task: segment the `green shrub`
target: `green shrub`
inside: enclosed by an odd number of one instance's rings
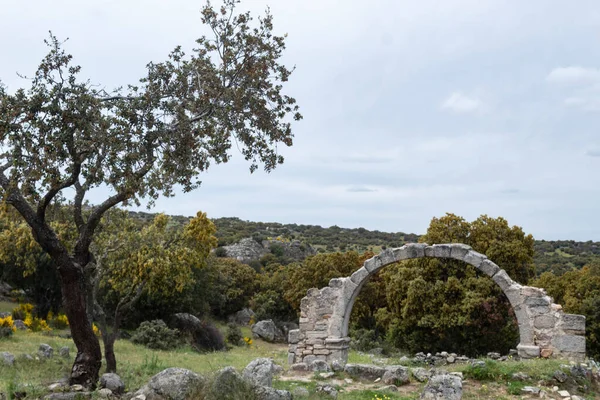
[[[496,381],[504,377],[505,374],[502,370],[498,362],[491,360],[486,360],[484,366],[478,363],[469,365],[463,372],[466,378],[469,378],[480,381]]]
[[[177,329],[169,329],[163,320],[155,320],[151,321],[146,321],[142,322],[130,340],[134,343],[140,344],[152,349],[168,350],[173,349],[181,345],[181,342],[179,338],[180,334]]]
[[[241,344],[243,337],[241,330],[235,323],[229,323],[226,335],[226,339],[229,344],[237,346],[241,345]]]

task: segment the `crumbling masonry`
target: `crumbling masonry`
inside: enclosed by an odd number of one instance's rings
[[[565,314],[560,305],[553,303],[553,299],[547,295],[543,289],[521,285],[513,281],[504,270],[499,267],[485,256],[472,250],[470,246],[462,244],[442,244],[430,245],[418,243],[386,250],[368,260],[349,277],[332,279],[327,287],[321,289],[311,288],[301,302],[301,314],[299,324],[299,329],[290,331],[288,360],[290,364],[303,362],[309,364],[315,360],[324,360],[331,364],[335,359],[346,364],[349,350],[348,324],[354,303],[363,286],[373,274],[383,267],[403,260],[426,257],[449,258],[464,261],[493,279],[500,287],[509,300],[515,312],[520,332],[520,342],[517,347],[520,358],[559,357],[579,361],[585,359],[585,317],[581,315]]]

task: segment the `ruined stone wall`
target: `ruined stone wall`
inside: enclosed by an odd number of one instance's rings
[[[290,331],[288,360],[290,364],[303,362],[309,364],[315,360],[323,360],[330,363],[337,360],[343,363],[347,361],[350,339],[348,335],[348,324],[353,305],[360,291],[371,275],[384,266],[403,260],[422,257],[451,258],[466,262],[492,278],[501,288],[509,300],[515,312],[519,326],[520,342],[517,349],[522,358],[547,357],[561,357],[580,361],[585,358],[585,317],[580,315],[565,314],[560,305],[554,304],[552,298],[547,295],[543,289],[521,285],[513,281],[508,274],[485,256],[462,244],[442,244],[430,246],[426,244],[408,244],[399,248],[386,250],[365,262],[362,267],[349,277],[332,279],[327,287],[320,289],[313,288],[309,290],[306,297],[302,299],[299,329]]]

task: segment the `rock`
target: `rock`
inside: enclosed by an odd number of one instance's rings
[[[235,258],[242,262],[247,264],[252,261],[258,260],[267,253],[280,252],[284,258],[292,259],[297,261],[301,261],[307,257],[316,254],[316,250],[309,245],[296,240],[289,242],[284,242],[276,240],[264,240],[260,243],[252,238],[243,238],[239,243],[221,247],[225,250],[225,255],[230,258]]]
[[[47,388],[49,391],[54,392],[63,392],[67,390],[68,390],[69,386],[68,381],[64,380],[65,381],[61,381],[50,384]]]
[[[378,366],[362,364],[347,364],[344,369],[346,373],[356,378],[373,381],[378,378],[382,378],[386,371],[384,368]]]
[[[113,394],[111,390],[106,388],[103,388],[98,391],[98,393],[99,397],[107,399],[114,395]]]
[[[79,384],[75,384],[70,386],[70,390],[76,392],[80,392],[84,391],[84,389],[83,385]]]
[[[45,396],[44,399],[47,400],[73,400],[92,399],[92,392],[61,392],[59,393],[53,393]]]
[[[22,320],[16,319],[18,320],[14,320],[13,323],[16,328],[16,329],[21,330],[26,330],[28,329],[24,322]]]
[[[456,360],[457,359],[453,356],[449,356],[446,358],[446,362],[450,364],[454,363]]]
[[[462,380],[458,377],[446,374],[444,375],[437,375],[432,377],[426,385],[423,392],[420,397],[421,399],[432,400],[438,400],[442,399],[447,400],[460,400],[462,397]]]
[[[570,393],[568,391],[564,390],[559,390],[558,393],[559,396],[563,398],[568,398],[570,397]]]
[[[529,376],[526,374],[522,372],[517,372],[512,374],[512,379],[515,380],[521,381],[525,381],[529,379]]]
[[[320,373],[319,376],[324,379],[328,379],[334,376],[336,374],[333,372],[322,372],[324,373]]]
[[[487,352],[487,357],[496,360],[498,359],[502,356],[499,353],[495,352],[489,352],[488,354]]]
[[[309,366],[310,370],[317,372],[327,372],[331,371],[331,369],[329,365],[326,361],[322,360],[313,360],[315,361],[311,362]]]
[[[125,393],[125,385],[120,376],[115,373],[106,373],[101,376],[100,381],[100,387],[109,389],[112,392],[118,395]]]
[[[226,367],[218,371],[212,384],[209,395],[205,396],[208,398],[213,398],[234,399],[245,393],[249,390],[249,385],[242,377],[239,373],[237,373],[233,367]]]
[[[472,367],[484,368],[486,365],[485,361],[477,360],[473,360],[471,363]]]
[[[299,325],[294,322],[282,322],[277,325],[280,330],[283,334],[284,338],[288,338],[291,331],[295,331],[299,329]]]
[[[292,398],[297,398],[308,397],[310,396],[310,392],[306,388],[302,387],[297,387],[292,390]]]
[[[420,382],[424,382],[428,380],[433,374],[433,372],[429,371],[424,368],[423,368],[417,367],[419,368],[412,368],[411,372],[415,379]]]
[[[345,367],[345,363],[343,361],[339,360],[334,360],[331,365],[331,369],[335,372],[338,372],[343,371]]]
[[[540,393],[540,388],[536,387],[529,386],[525,386],[521,389],[521,393],[525,394],[529,394],[536,395]]]
[[[308,365],[305,363],[295,363],[290,366],[290,370],[295,371],[308,371],[309,369]]]
[[[13,289],[9,284],[3,281],[0,281],[0,296],[7,297],[9,297],[11,292]]]
[[[254,311],[249,308],[245,308],[241,310],[232,315],[229,319],[236,324],[246,326],[244,325],[249,325],[251,321],[255,318],[255,314]]]
[[[273,320],[264,320],[258,322],[252,326],[252,332],[254,337],[257,337],[271,343],[278,342],[284,342],[285,340],[282,332],[276,326]]]
[[[564,383],[568,378],[567,374],[562,371],[558,370],[554,372],[553,377],[554,379],[560,383]]]
[[[48,359],[53,357],[54,350],[50,345],[46,344],[40,344],[38,351],[38,356],[42,359]]]
[[[59,356],[65,358],[70,358],[70,351],[69,347],[65,346],[64,346],[59,349]]]
[[[27,361],[34,361],[34,358],[29,354],[23,353],[18,356],[20,360]]]
[[[205,379],[199,375],[186,369],[180,368],[168,368],[153,376],[147,384],[134,393],[134,397],[142,398],[152,400],[186,400],[194,397],[201,390],[205,383]]]
[[[402,364],[406,364],[411,362],[410,358],[406,356],[402,356],[399,360],[399,363]]]
[[[221,247],[224,249],[226,257],[230,258],[234,258],[242,262],[247,264],[253,260],[257,260],[267,253],[267,251],[263,246],[263,245],[252,238],[245,238],[240,240],[240,242],[230,245]]]
[[[292,400],[292,395],[289,391],[283,390],[277,390],[270,387],[259,386],[254,388],[254,391],[257,397],[257,400]]]
[[[245,368],[242,374],[244,379],[248,381],[257,386],[264,386],[271,387],[272,383],[273,375],[275,369],[274,364],[272,360],[268,358],[259,358],[250,362]]]
[[[337,390],[332,386],[331,385],[327,385],[319,384],[316,388],[316,392],[325,394],[332,398],[337,398],[338,394]]]
[[[12,313],[10,312],[0,312],[0,318],[5,318],[12,315]]]
[[[15,362],[15,358],[14,355],[9,352],[1,352],[0,355],[0,359],[2,359],[4,365],[13,366]]]
[[[401,366],[395,365],[397,366],[389,366],[385,368],[385,372],[382,378],[383,383],[390,385],[402,386],[410,381],[408,368]]]
[[[382,387],[378,390],[382,391],[389,392],[398,392],[398,387],[394,385],[390,385]]]

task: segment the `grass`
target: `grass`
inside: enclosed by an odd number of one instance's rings
[[[12,312],[12,310],[19,304],[14,302],[8,301],[0,301],[0,312]]]

